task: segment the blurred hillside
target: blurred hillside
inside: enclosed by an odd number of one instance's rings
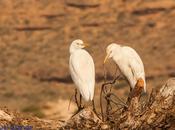
[[[93,57],[95,62],[96,68],[97,90],[103,80],[103,61],[105,54],[105,48],[109,43],[114,42],[124,45],[129,45],[137,50],[144,62],[148,85],[148,91],[150,91],[152,86],[157,87],[161,85],[170,77],[175,76],[175,25],[175,0],[98,0],[25,0],[20,0],[16,1],[10,0],[1,0],[0,3],[0,86],[0,100],[1,106],[7,106],[9,108],[31,113],[40,117],[49,118],[61,117],[64,116],[62,109],[64,109],[66,114],[70,98],[74,91],[73,85],[70,77],[68,68],[69,52],[69,46],[72,41],[76,39],[81,39],[90,44],[88,50]],[[107,65],[109,75],[113,75],[115,67],[111,61]],[[120,94],[126,96],[127,92],[122,89],[116,91]],[[73,111],[75,106],[71,105]],[[122,83],[122,87],[127,85]],[[97,93],[96,98],[99,98]],[[126,87],[127,91],[130,89]]]

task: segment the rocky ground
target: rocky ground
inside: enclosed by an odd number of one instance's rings
[[[16,1],[10,0],[1,0],[0,3],[0,87],[0,107],[6,106],[10,109],[15,110],[40,117],[46,119],[67,119],[76,108],[72,102],[69,112],[68,107],[70,98],[73,94],[74,86],[71,80],[68,68],[69,50],[70,43],[75,39],[79,38],[90,44],[90,47],[87,49],[93,56],[96,68],[96,92],[95,99],[99,100],[99,88],[103,81],[103,61],[105,54],[105,48],[109,43],[114,42],[124,45],[128,45],[136,49],[144,62],[147,80],[148,93],[153,87],[158,87],[164,83],[168,78],[175,76],[175,62],[174,58],[175,50],[175,28],[174,24],[175,20],[175,4],[174,0],[116,0],[118,1],[110,0],[71,0],[73,1],[65,0],[20,0]],[[115,86],[117,86],[113,91],[124,99],[128,95],[129,89],[128,85],[122,80]],[[112,77],[115,69],[113,62],[108,62],[106,67],[108,72],[108,77]],[[96,106],[99,106],[98,101]]]

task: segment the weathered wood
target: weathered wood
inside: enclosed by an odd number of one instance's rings
[[[141,113],[140,110],[140,106],[139,108],[140,102],[139,104],[139,99],[135,99],[135,97],[131,99],[131,105],[129,109],[123,112],[117,124],[119,125],[117,127],[121,129],[127,128],[128,129],[153,129],[157,128],[166,129],[174,129],[175,119],[175,78],[167,81],[167,82],[159,91],[155,92],[152,93],[149,101],[151,102],[147,104],[147,105]],[[135,114],[136,112],[137,114],[137,115]]]
[[[139,130],[152,129],[163,129],[174,130],[175,126],[175,78],[171,78],[173,79],[168,80],[163,87],[156,91],[152,91],[150,96],[149,101],[144,107],[144,109],[141,109],[140,96],[143,88],[142,81],[138,81],[138,82],[134,90],[130,94],[127,103],[128,108],[124,107],[118,114],[112,114],[109,120],[105,120],[104,122],[100,119],[96,115],[91,108],[86,108],[82,110],[77,114],[71,118],[67,121],[62,121],[46,120],[40,119],[33,117],[26,117],[21,114],[7,110],[3,109],[0,112],[0,126],[15,125],[31,126],[35,129],[51,130],[58,129],[62,130],[75,129],[80,130],[78,129],[85,130],[92,129],[96,130],[99,129],[103,130],[118,129],[134,130],[139,129]],[[112,106],[117,107],[118,106]]]
[[[125,129],[129,130],[142,129],[171,129],[173,130],[175,127],[175,78],[168,80],[164,86],[159,90],[157,91],[153,91],[151,94],[149,101],[144,108],[145,109],[141,109],[140,96],[143,89],[142,80],[139,80],[135,88],[130,94],[127,103],[128,107],[123,109],[122,113],[120,115],[116,116],[114,113],[113,117],[116,120],[110,120],[107,122],[103,122],[99,120],[99,121],[96,125],[97,127],[94,126],[93,128],[99,129]],[[69,123],[73,121],[75,125],[69,125],[69,128],[75,128],[76,121],[74,119],[68,121]],[[90,128],[85,125],[83,126],[86,130]],[[94,118],[90,116],[90,120],[94,120]],[[75,116],[77,117],[81,116],[79,114]],[[76,122],[79,124],[80,121]],[[93,113],[90,109],[89,111]],[[80,129],[83,127],[79,127]],[[83,113],[84,109],[82,112]]]
[[[102,123],[101,121],[96,115],[90,108],[85,108],[76,115],[74,116],[64,124],[62,125],[64,126],[60,127],[61,130],[76,129],[76,130],[81,129],[100,129],[100,124]]]

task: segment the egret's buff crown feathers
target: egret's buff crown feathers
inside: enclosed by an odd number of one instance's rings
[[[78,49],[81,49],[85,47],[84,42],[80,39],[76,39],[78,40],[75,40],[71,43],[69,51],[71,53]]]
[[[107,60],[108,59],[113,58],[115,54],[114,53],[116,50],[118,53],[118,59],[120,56],[120,49],[121,45],[113,43],[111,43],[111,44],[107,46],[106,50],[106,54],[107,54],[104,60],[104,64]]]

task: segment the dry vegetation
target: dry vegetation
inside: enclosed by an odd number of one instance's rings
[[[11,110],[23,112],[25,115],[17,113],[19,122],[25,118],[28,120],[27,113],[45,119],[54,119],[55,127],[59,126],[58,119],[68,120],[77,107],[72,102],[69,112],[67,109],[69,100],[73,93],[74,86],[69,75],[68,62],[69,55],[68,51],[71,41],[78,38],[82,39],[91,45],[87,50],[92,54],[96,67],[96,94],[95,98],[99,112],[99,103],[100,87],[103,82],[103,66],[102,64],[105,53],[105,46],[111,42],[115,42],[134,47],[141,56],[145,65],[148,92],[150,93],[153,88],[159,88],[170,77],[175,76],[175,62],[174,58],[175,48],[175,28],[174,24],[175,18],[175,4],[174,0],[105,0],[58,0],[20,0],[16,1],[10,0],[0,0],[0,7],[1,10],[0,15],[0,97],[1,107],[5,106]],[[125,100],[129,93],[129,87],[122,79],[114,85],[113,92]],[[108,70],[108,80],[112,79],[115,67],[110,61],[107,66]],[[43,123],[42,120],[38,127],[48,123],[48,127],[52,126],[50,121]],[[31,119],[28,123],[34,125]],[[33,118],[35,120],[41,120]]]

